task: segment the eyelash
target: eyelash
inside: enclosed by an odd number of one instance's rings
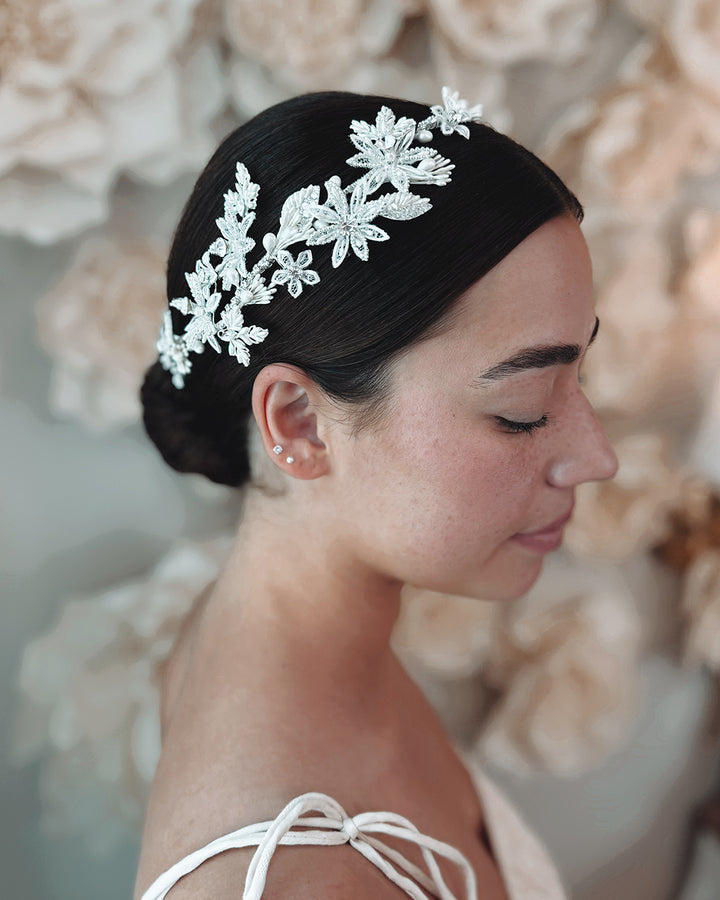
[[[531,433],[538,429],[547,425],[549,420],[548,416],[544,415],[538,420],[531,422],[518,422],[506,419],[502,417],[495,417],[497,422],[509,433]]]

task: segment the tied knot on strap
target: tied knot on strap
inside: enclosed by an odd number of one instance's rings
[[[428,900],[433,897],[442,900],[459,900],[445,884],[434,854],[452,861],[462,870],[465,887],[464,900],[477,900],[476,878],[471,865],[463,854],[451,845],[421,833],[408,819],[391,812],[363,812],[351,818],[335,799],[324,793],[311,792],[301,795],[291,801],[274,820],[258,824],[253,842],[257,841],[257,849],[248,868],[242,900],[260,900],[265,886],[268,867],[273,854],[279,844],[308,845],[342,845],[348,843],[414,900]],[[430,875],[395,849],[372,835],[380,833],[393,836],[416,844],[420,849]],[[321,812],[323,816],[303,816],[310,811]],[[303,827],[303,831],[293,830],[294,826]]]
[[[342,822],[342,831],[346,834],[350,840],[357,840],[360,834],[360,832],[353,818],[351,817],[345,817]]]

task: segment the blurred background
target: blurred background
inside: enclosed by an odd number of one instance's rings
[[[614,441],[621,465],[616,481],[582,490],[567,540],[529,596],[506,608],[434,594],[408,595],[394,638],[398,652],[438,710],[450,733],[501,783],[543,837],[576,900],[717,900],[720,892],[720,21],[714,0],[96,0],[2,0],[0,16],[0,605],[0,859],[4,896],[18,900],[121,899],[132,892],[144,804],[159,750],[156,675],[186,612],[221,564],[239,507],[235,493],[167,470],[141,431],[137,393],[143,369],[152,360],[164,297],[164,261],[172,231],[195,177],[224,133],[271,103],[307,90],[338,88],[438,103],[443,83],[484,108],[487,121],[529,146],[562,175],[587,208],[584,229],[594,260],[600,335],[586,363],[587,390]]]

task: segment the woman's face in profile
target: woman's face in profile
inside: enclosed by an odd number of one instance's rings
[[[408,350],[393,363],[390,396],[383,422],[353,438],[342,452],[349,477],[345,479],[344,514],[349,515],[357,548],[383,573],[428,589],[487,599],[515,598],[525,592],[539,575],[544,555],[561,543],[562,523],[572,510],[576,485],[614,476],[617,459],[578,382],[582,359],[596,330],[590,258],[580,228],[573,218],[562,216],[543,224],[466,293],[456,306],[446,330]]]

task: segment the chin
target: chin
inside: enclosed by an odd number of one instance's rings
[[[490,573],[485,572],[482,579],[469,596],[488,601],[497,602],[508,602],[519,599],[528,593],[538,579],[542,571],[543,559],[538,558],[522,565],[518,565],[508,562],[505,567],[501,570]]]

